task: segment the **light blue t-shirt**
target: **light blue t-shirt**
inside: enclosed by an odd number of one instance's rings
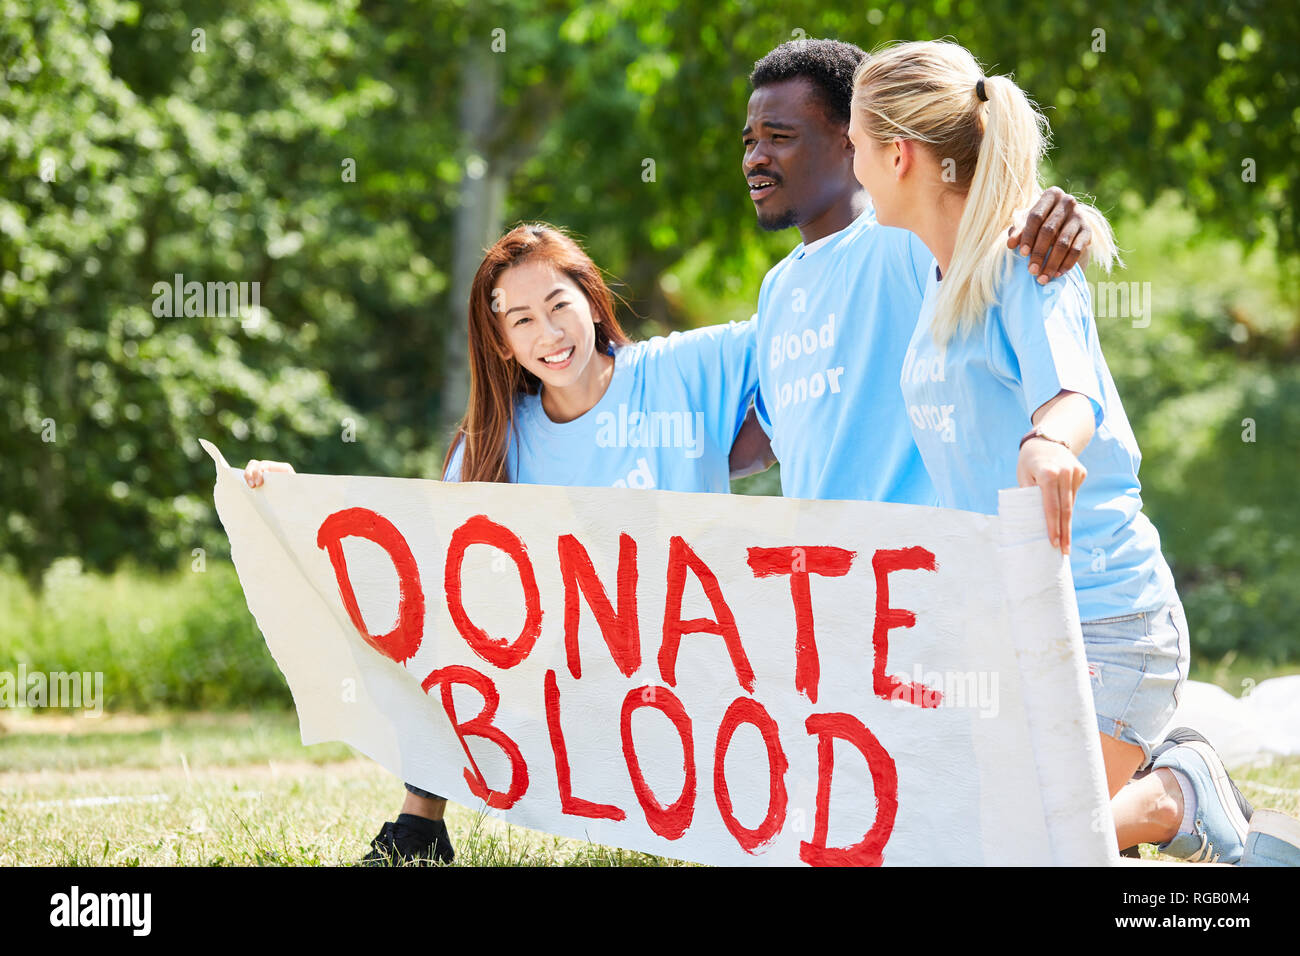
[[[613,375],[604,396],[587,413],[568,423],[553,422],[543,409],[540,395],[520,395],[516,403],[514,432],[508,442],[507,473],[514,482],[566,486],[611,486],[691,492],[729,492],[729,454],[757,386],[754,322],[750,320],[655,337],[616,349]],[[458,446],[449,464],[446,480],[459,480],[463,447]]]
[[[784,496],[813,499],[856,499],[932,505],[938,500],[908,426],[902,398],[894,386],[922,300],[925,272],[933,256],[912,232],[878,225],[870,208],[847,227],[806,249],[802,243],[767,273],[759,293],[757,323],[759,391],[755,403],[760,423],[772,439],[772,448],[779,462]]]
[[[1079,458],[1088,473],[1077,495],[1072,521],[1070,559],[1081,619],[1086,621],[1160,608],[1177,598],[1172,575],[1161,553],[1158,531],[1141,512],[1140,484],[1137,476],[1141,455],[1099,345],[1089,290],[1078,265],[1061,279],[1042,287],[1009,252],[997,302],[969,336],[957,331],[943,349],[936,347],[930,328],[940,287],[936,263],[929,265],[925,299],[901,369],[900,382],[913,435],[945,507],[995,514],[998,489],[1016,487],[1019,441],[1032,426],[1031,414],[1064,389],[1089,397],[1097,423],[1094,436]]]

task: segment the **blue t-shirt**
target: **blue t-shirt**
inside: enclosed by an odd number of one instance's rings
[[[759,380],[756,410],[781,467],[782,492],[787,497],[815,499],[856,499],[932,505],[938,500],[908,426],[902,398],[895,387],[922,298],[925,272],[932,257],[920,239],[908,231],[878,225],[870,208],[847,227],[806,250],[802,243],[767,273],[760,290],[757,313]]]
[[[1063,390],[1081,393],[1091,400],[1096,423],[1096,434],[1078,458],[1088,473],[1077,495],[1071,530],[1071,567],[1082,621],[1158,609],[1176,599],[1173,577],[1161,553],[1157,530],[1141,512],[1140,484],[1137,476],[1141,455],[1099,345],[1089,290],[1078,265],[1061,279],[1041,287],[1013,254],[1008,253],[997,302],[968,336],[958,330],[942,350],[936,345],[930,330],[940,286],[935,263],[931,261],[923,306],[903,363],[900,382],[913,435],[945,507],[995,514],[999,489],[1016,487],[1020,438],[1032,427],[1031,414]]]
[[[751,320],[656,337],[616,349],[613,375],[604,396],[587,413],[568,423],[553,422],[543,409],[540,395],[519,394],[515,411],[515,426],[507,449],[507,473],[514,482],[566,486],[611,486],[691,492],[729,492],[729,454],[757,386],[755,323]],[[446,480],[459,480],[463,446],[458,446],[449,464]]]

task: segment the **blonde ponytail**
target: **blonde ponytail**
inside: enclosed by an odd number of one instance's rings
[[[932,327],[935,341],[942,347],[956,332],[973,330],[997,299],[999,287],[1013,255],[1006,247],[1005,234],[1017,211],[1026,210],[1044,190],[1037,173],[1048,143],[1047,121],[1021,89],[1007,76],[986,77],[970,51],[945,40],[894,45],[865,59],[855,75],[853,109],[864,133],[884,145],[900,137],[924,143],[942,162],[955,191],[966,198],[952,258],[939,295]],[[1080,209],[1092,233],[1090,258],[1108,271],[1117,256],[1113,235],[1103,214],[1086,204]]]

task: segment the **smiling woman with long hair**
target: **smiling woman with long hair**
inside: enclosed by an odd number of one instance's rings
[[[631,344],[615,317],[613,296],[596,265],[569,236],[551,227],[537,225],[514,228],[488,250],[474,278],[469,298],[469,354],[471,387],[468,407],[444,460],[444,477],[455,460],[460,481],[514,481],[507,463],[519,434],[514,426],[517,406],[535,396],[537,401],[561,402],[574,383],[584,383],[577,391],[589,395],[593,384],[610,379],[616,349]],[[537,350],[563,341],[566,329],[578,342],[583,352],[570,356],[562,367],[542,367]],[[526,280],[545,282],[556,278],[555,299],[544,296],[538,311],[546,314],[555,329],[545,330],[526,299]],[[543,397],[543,377],[572,370]],[[584,396],[574,393],[576,404],[585,404]],[[518,355],[513,348],[516,341],[523,347]],[[563,289],[566,280],[578,289]],[[553,420],[563,417],[547,410]]]
[[[443,480],[650,488],[690,492],[728,492],[730,478],[765,468],[772,460],[769,443],[748,411],[758,382],[753,321],[713,326],[632,343],[616,320],[613,296],[596,265],[572,237],[546,224],[524,224],[510,230],[488,250],[473,280],[468,310],[470,401],[443,463]],[[451,861],[454,854],[444,822],[446,799],[408,784],[405,802],[395,822],[385,822],[364,863]],[[244,475],[251,488],[261,486],[266,471],[293,471],[286,462],[250,461]]]
[[[633,343],[621,329],[614,312],[614,298],[596,265],[573,239],[554,227],[533,223],[512,229],[488,250],[472,283],[468,312],[471,385],[468,407],[444,461],[444,478],[452,480],[619,486],[687,491],[728,492],[731,475],[749,465],[731,455],[756,386],[754,331],[750,322],[704,328]]]

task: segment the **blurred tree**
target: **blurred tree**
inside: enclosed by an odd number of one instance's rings
[[[1131,415],[1148,449],[1143,478],[1180,574],[1227,641],[1255,640],[1287,609],[1284,575],[1300,572],[1300,560],[1281,543],[1264,566],[1246,544],[1265,525],[1283,542],[1295,524],[1269,500],[1294,465],[1290,406],[1300,330],[1293,302],[1300,229],[1296,220],[1300,7],[1263,2],[1064,0],[1043,17],[1007,0],[952,0],[856,9],[809,1],[711,3],[700,0],[418,0],[409,4],[379,0],[71,0],[49,5],[0,0],[0,438],[0,550],[34,581],[56,555],[78,553],[89,567],[111,567],[123,557],[171,566],[194,546],[224,547],[206,492],[210,473],[194,438],[214,437],[230,459],[284,457],[304,470],[434,475],[449,424],[462,414],[466,384],[465,298],[483,248],[516,220],[542,218],[576,231],[598,264],[624,280],[631,329],[647,334],[747,313],[764,271],[796,241],[794,233],[760,233],[740,173],[740,136],[752,64],[781,41],[834,36],[870,49],[887,40],[951,36],[971,48],[991,72],[1011,72],[1048,110],[1059,148],[1052,158],[1055,180],[1118,213],[1173,192],[1197,216],[1184,227],[1279,248],[1287,293],[1257,302],[1241,284],[1205,293],[1221,275],[1192,270],[1183,299],[1163,310],[1151,333],[1104,331]],[[259,284],[259,315],[156,315],[155,284],[183,280]],[[1164,277],[1161,261],[1138,254],[1151,235],[1120,230],[1137,278]],[[1245,417],[1259,421],[1258,446],[1237,436]],[[1252,610],[1236,624],[1227,601],[1239,598]],[[1233,499],[1196,476],[1246,490]],[[1267,269],[1252,272],[1254,286],[1278,281]]]
[[[390,438],[336,394],[330,372],[356,362],[364,374],[408,348],[397,336],[372,343],[373,324],[354,321],[359,312],[415,313],[445,282],[404,224],[365,209],[365,192],[347,189],[339,144],[350,122],[390,102],[391,89],[366,75],[351,32],[356,13],[302,0],[260,4],[243,19],[212,5],[161,4],[142,13],[134,4],[72,2],[38,10],[5,0],[0,38],[6,65],[0,99],[0,229],[8,240],[0,249],[0,391],[8,427],[0,435],[4,511],[3,547],[34,580],[56,555],[76,552],[92,567],[112,566],[125,554],[150,563],[176,564],[211,526],[208,465],[194,439],[204,433],[220,440],[230,458],[283,457],[343,471],[394,470],[401,465]],[[157,283],[233,282],[260,289],[261,313],[185,315],[155,308]],[[140,87],[139,95],[111,65],[117,60]],[[382,389],[369,388],[373,404],[383,403]]]

